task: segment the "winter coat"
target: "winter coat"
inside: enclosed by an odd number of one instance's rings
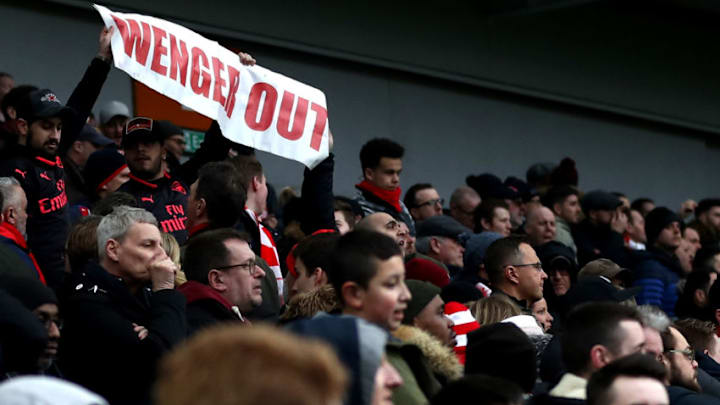
[[[156,364],[161,356],[186,337],[187,333],[185,298],[178,291],[166,289],[155,292],[144,289],[133,295],[122,280],[110,274],[96,263],[89,263],[64,305],[63,312],[65,323],[61,338],[60,365],[67,378],[105,397],[112,404],[144,404],[150,402],[150,392],[155,373]],[[133,324],[145,327],[149,334],[142,340],[134,329]]]
[[[675,313],[675,308],[678,298],[677,285],[681,271],[680,267],[676,259],[667,253],[657,250],[651,249],[641,254],[640,258],[635,268],[635,286],[639,286],[643,288],[636,296],[636,300],[639,305],[653,305],[662,309],[671,319]]]

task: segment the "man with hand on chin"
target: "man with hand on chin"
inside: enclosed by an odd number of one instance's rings
[[[120,206],[102,219],[97,230],[99,264],[89,262],[69,294],[65,310],[65,325],[60,363],[66,377],[105,397],[113,404],[136,404],[149,403],[155,365],[159,358],[187,335],[185,300],[182,294],[173,289],[177,267],[165,253],[156,219],[148,212],[142,209]]]

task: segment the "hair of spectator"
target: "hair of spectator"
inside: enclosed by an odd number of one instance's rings
[[[652,305],[641,305],[636,308],[642,322],[643,326],[653,329],[659,332],[665,331],[671,325],[671,321],[664,311],[657,307]]]
[[[499,322],[511,317],[523,314],[522,310],[505,295],[491,295],[491,296],[478,300],[471,305],[469,309],[477,321],[481,325],[486,325]]]
[[[210,162],[202,167],[199,171],[195,196],[196,200],[205,199],[207,217],[212,227],[218,228],[234,226],[242,214],[246,201],[246,184],[234,165],[227,162]]]
[[[451,195],[449,202],[449,207],[452,208],[460,204],[460,202],[469,196],[473,195],[474,196],[479,196],[475,190],[467,186],[461,186],[456,189]]]
[[[405,196],[403,202],[407,208],[417,208],[417,204],[416,195],[419,191],[427,189],[431,189],[434,187],[428,183],[418,183],[413,185],[406,191]]]
[[[692,348],[698,352],[702,352],[706,350],[713,350],[715,344],[715,327],[711,322],[690,318],[675,321],[673,326],[685,337]]]
[[[15,87],[8,92],[3,98],[0,108],[2,109],[3,114],[7,113],[7,109],[10,107],[14,107],[16,110],[20,102],[30,93],[38,89],[37,87],[30,85],[21,85]]]
[[[20,196],[15,186],[20,187],[18,180],[12,177],[0,177],[0,211],[3,211],[10,206],[17,206],[20,202]]]
[[[158,225],[157,219],[150,212],[143,209],[126,206],[116,206],[113,211],[102,219],[97,228],[97,240],[98,256],[101,261],[105,256],[105,247],[109,239],[112,239],[121,242],[131,227],[137,223],[145,223],[153,225],[157,227]]]
[[[367,288],[370,280],[375,276],[379,262],[388,260],[395,256],[402,257],[402,252],[394,240],[388,236],[376,232],[361,230],[355,230],[344,235],[338,239],[336,247],[331,255],[330,270],[328,277],[338,296],[340,302],[344,304],[342,293],[342,286],[347,282],[354,282],[363,288]]]
[[[104,216],[110,214],[114,208],[120,206],[137,207],[137,201],[135,197],[128,193],[116,191],[107,195],[106,197],[96,202],[92,208],[92,212],[97,215]]]
[[[589,356],[592,348],[596,345],[603,345],[612,353],[617,353],[622,341],[625,337],[620,328],[620,323],[627,320],[641,323],[641,319],[635,308],[611,302],[593,302],[579,305],[569,313],[565,326],[565,331],[561,339],[563,359],[568,371],[577,375],[581,375],[588,371],[590,366]]]
[[[334,211],[341,213],[343,217],[350,227],[350,229],[353,229],[355,224],[355,218],[352,206],[348,202],[338,199],[334,199]]]
[[[306,269],[307,276],[311,276],[315,268],[320,268],[327,273],[330,269],[330,256],[327,252],[332,252],[335,248],[340,237],[338,233],[321,233],[323,234],[312,235],[307,237],[298,244],[294,252],[294,256],[302,261]]]
[[[579,196],[579,191],[575,187],[568,185],[558,185],[550,188],[542,199],[542,203],[547,207],[553,210],[553,206],[558,203],[562,203],[569,197],[573,195]]]
[[[175,237],[171,233],[165,232],[161,232],[161,235],[163,243],[163,249],[168,257],[177,265],[180,266],[181,250],[179,245]]]
[[[248,328],[238,325],[227,324],[209,328],[200,332],[163,359],[159,365],[159,377],[154,390],[157,405],[189,405],[202,404],[225,405],[255,405],[259,403],[278,405],[310,405],[335,403],[341,399],[347,385],[348,376],[334,351],[325,343],[293,335],[272,326],[258,325]],[[277,384],[281,381],[283,387],[279,390]]]
[[[233,158],[229,161],[234,165],[240,178],[240,181],[243,186],[248,191],[254,178],[261,178],[263,175],[263,166],[254,155],[239,155]]]
[[[713,208],[713,207],[720,206],[720,198],[708,198],[700,201],[695,209],[695,216],[696,218]]]
[[[367,168],[373,169],[377,167],[382,157],[397,159],[402,158],[404,154],[404,148],[394,141],[384,138],[376,138],[369,141],[361,148],[360,155],[361,167],[363,171]]]
[[[185,248],[183,260],[183,271],[185,272],[187,279],[208,285],[208,274],[212,269],[228,265],[230,250],[226,247],[225,242],[229,240],[239,240],[249,243],[249,236],[236,230],[229,228],[222,228],[201,233],[190,239]]]
[[[520,247],[521,244],[528,244],[526,238],[518,236],[511,236],[499,239],[490,244],[486,252],[484,261],[489,280],[491,284],[496,285],[502,282],[504,278],[504,268],[520,259],[521,254]]]
[[[631,209],[636,210],[642,213],[643,211],[642,206],[647,203],[651,203],[654,204],[654,202],[651,198],[642,197],[634,200],[631,204]]]
[[[644,377],[656,380],[660,383],[664,385],[664,380],[667,372],[664,365],[656,360],[653,356],[648,354],[636,353],[619,359],[612,362],[596,372],[590,377],[587,387],[587,405],[605,405],[613,402],[613,393],[612,386],[616,379],[620,377],[633,377],[640,378]]]
[[[82,271],[87,263],[91,261],[98,261],[98,248],[97,229],[103,217],[98,215],[90,215],[79,219],[77,223],[72,227],[69,233],[66,245],[66,256],[68,264],[72,273],[77,273]]]
[[[474,215],[474,224],[476,232],[480,232],[483,230],[481,224],[481,220],[483,219],[488,222],[492,222],[495,215],[495,210],[498,208],[510,209],[508,205],[504,200],[490,198],[484,200],[479,204],[475,210]]]

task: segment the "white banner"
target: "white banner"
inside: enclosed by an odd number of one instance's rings
[[[100,14],[106,27],[115,27],[111,41],[111,45],[115,66],[154,90],[218,122],[224,136],[232,141],[298,161],[312,168],[328,156],[328,122],[325,95],[319,90],[259,66],[243,66],[236,54],[186,28],[158,18],[136,14],[117,13],[98,5],[94,5]]]

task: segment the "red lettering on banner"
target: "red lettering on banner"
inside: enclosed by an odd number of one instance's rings
[[[196,94],[205,96],[207,98],[209,97],[209,93],[211,77],[207,71],[201,70],[201,66],[208,69],[208,58],[202,50],[194,46],[191,51],[192,57],[191,82],[191,88]]]
[[[153,33],[154,39],[154,48],[153,57],[151,65],[151,69],[157,73],[162,75],[166,75],[167,67],[161,64],[161,57],[167,54],[168,49],[162,43],[166,36],[166,32],[158,27],[152,26]]]
[[[232,116],[234,108],[236,97],[236,93],[239,87],[239,78],[240,72],[232,66],[230,65],[227,66],[229,78],[229,88],[227,100],[224,106],[228,120]]]
[[[259,131],[264,131],[268,129],[271,124],[277,100],[277,92],[273,86],[267,83],[260,82],[253,85],[250,91],[245,116],[246,123],[251,129]],[[257,115],[263,94],[265,94],[265,99],[263,104],[261,116],[258,122]]]
[[[57,196],[50,198],[45,198],[38,200],[39,209],[42,214],[48,214],[52,212],[57,211],[64,207],[67,203],[67,197],[64,191]]]
[[[224,106],[226,101],[226,100],[222,93],[222,88],[226,86],[226,82],[221,76],[221,74],[224,69],[224,65],[217,57],[213,57],[212,60],[214,76],[215,81],[214,84],[213,100],[219,103]]]
[[[327,109],[317,104],[313,103],[311,105],[311,109],[316,112],[316,119],[311,138],[310,147],[314,150],[319,151],[321,143],[327,120]]]
[[[150,27],[146,22],[142,22],[142,35],[140,31],[140,27],[136,21],[132,19],[128,19],[127,23],[114,15],[112,15],[123,41],[125,50],[128,57],[132,57],[133,53],[133,49],[135,49],[135,57],[139,64],[145,65],[150,47]]]
[[[282,100],[277,123],[277,129],[279,134],[283,137],[289,140],[294,141],[302,137],[307,114],[308,100],[298,96],[298,101],[292,124],[292,130],[289,126],[290,117],[293,107],[295,99],[295,95],[289,91],[285,91]]]
[[[181,84],[185,86],[186,82],[188,62],[188,54],[187,47],[184,41],[181,40],[177,41],[174,35],[170,34],[170,72],[169,77],[174,80],[178,79]],[[178,43],[179,41],[180,47],[178,48]]]

